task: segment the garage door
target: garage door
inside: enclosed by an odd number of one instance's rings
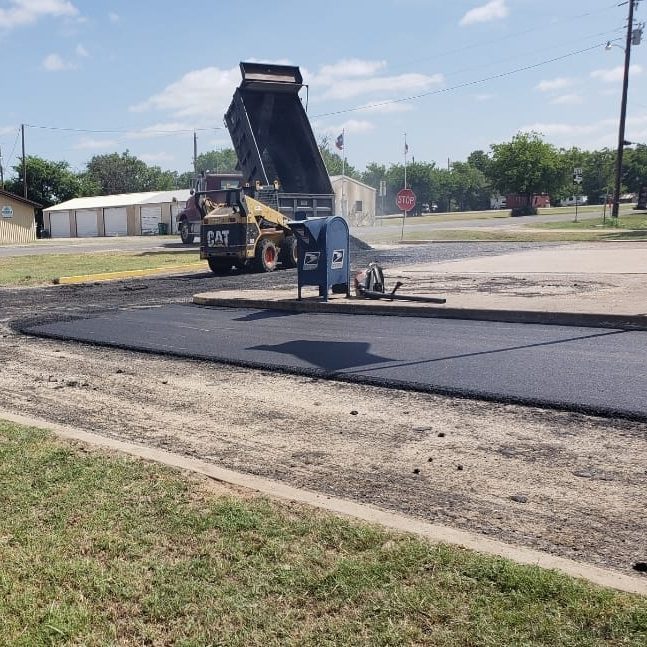
[[[177,202],[171,204],[171,233],[178,233],[176,218],[177,214],[181,212],[185,208],[186,204],[185,202]]]
[[[127,210],[124,206],[119,208],[104,208],[104,220],[105,236],[125,236],[128,234],[127,223]]]
[[[78,210],[76,213],[77,237],[94,237],[98,236],[98,231],[97,214],[96,210]]]
[[[141,234],[158,234],[158,225],[161,221],[161,206],[147,207],[141,207]]]
[[[70,230],[69,211],[50,212],[50,236],[53,238],[69,238],[71,235]]]

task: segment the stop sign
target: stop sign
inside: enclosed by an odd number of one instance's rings
[[[401,211],[410,211],[415,207],[416,203],[416,197],[413,191],[407,188],[399,191],[396,198],[396,203],[398,207]]]

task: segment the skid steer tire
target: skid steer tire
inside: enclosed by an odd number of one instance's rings
[[[255,255],[255,267],[257,272],[271,272],[276,269],[278,261],[279,252],[274,242],[268,238],[265,238],[258,243]]]
[[[298,256],[297,241],[295,236],[291,235],[285,237],[281,244],[280,251],[280,258],[283,268],[293,268],[297,267],[298,261]]]
[[[230,272],[232,268],[233,263],[230,259],[213,257],[207,259],[208,264],[210,269],[214,274],[219,275],[225,274]]]

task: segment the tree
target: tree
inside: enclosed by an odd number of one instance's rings
[[[625,153],[623,164],[623,182],[629,192],[635,193],[639,192],[640,188],[647,184],[647,145],[643,144],[638,144],[635,149],[627,149]]]
[[[377,164],[375,162],[368,164],[365,170],[361,175],[361,181],[370,186],[374,187],[375,189],[379,189],[380,181],[385,180],[387,175],[387,171],[386,166]]]
[[[453,191],[453,197],[457,202],[459,210],[476,210],[487,209],[489,206],[489,187],[484,173],[476,167],[469,163],[459,162],[453,162],[450,173],[450,180]]]
[[[539,133],[518,133],[510,142],[492,145],[492,163],[490,171],[491,180],[494,188],[503,194],[518,194],[526,196],[529,206],[533,195],[543,193],[552,193],[559,188],[563,180],[563,164],[559,154],[555,147],[543,141]]]
[[[235,151],[230,148],[218,151],[214,150],[199,154],[196,161],[196,169],[198,173],[209,171],[215,173],[231,173],[236,171],[238,164],[238,160]]]
[[[483,173],[485,177],[488,177],[491,169],[492,161],[488,154],[481,150],[475,150],[467,157],[467,164]]]
[[[324,135],[319,142],[319,149],[327,171],[330,176],[345,174],[348,177],[360,180],[360,176],[359,172],[338,154],[330,149],[330,141],[328,137]]]
[[[82,195],[82,184],[78,176],[69,168],[69,164],[63,161],[57,162],[51,161],[35,156],[26,156],[28,199],[41,204],[45,208]],[[18,177],[5,183],[8,191],[21,195],[23,194],[23,170],[21,162],[12,167]]]
[[[177,184],[177,174],[169,171],[163,171],[159,166],[149,166],[143,161],[126,151],[120,155],[116,153],[95,156],[88,162],[86,171],[83,176],[83,181],[97,194],[107,195],[148,191],[159,191],[175,189]]]

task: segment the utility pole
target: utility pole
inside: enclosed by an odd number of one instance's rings
[[[196,176],[198,172],[197,169],[197,158],[198,154],[197,150],[197,134],[195,130],[194,129],[193,138],[193,158],[194,172]]]
[[[625,134],[627,103],[633,28],[633,23],[634,11],[638,0],[629,0],[628,19],[626,40],[624,74],[619,129],[618,144],[615,174],[615,183],[612,213],[612,218],[617,219],[619,215],[619,210],[622,176],[623,159],[625,142]]]
[[[25,128],[24,124],[21,124],[22,151],[22,159],[23,181],[23,194],[26,199],[27,197],[27,171],[25,151]]]

